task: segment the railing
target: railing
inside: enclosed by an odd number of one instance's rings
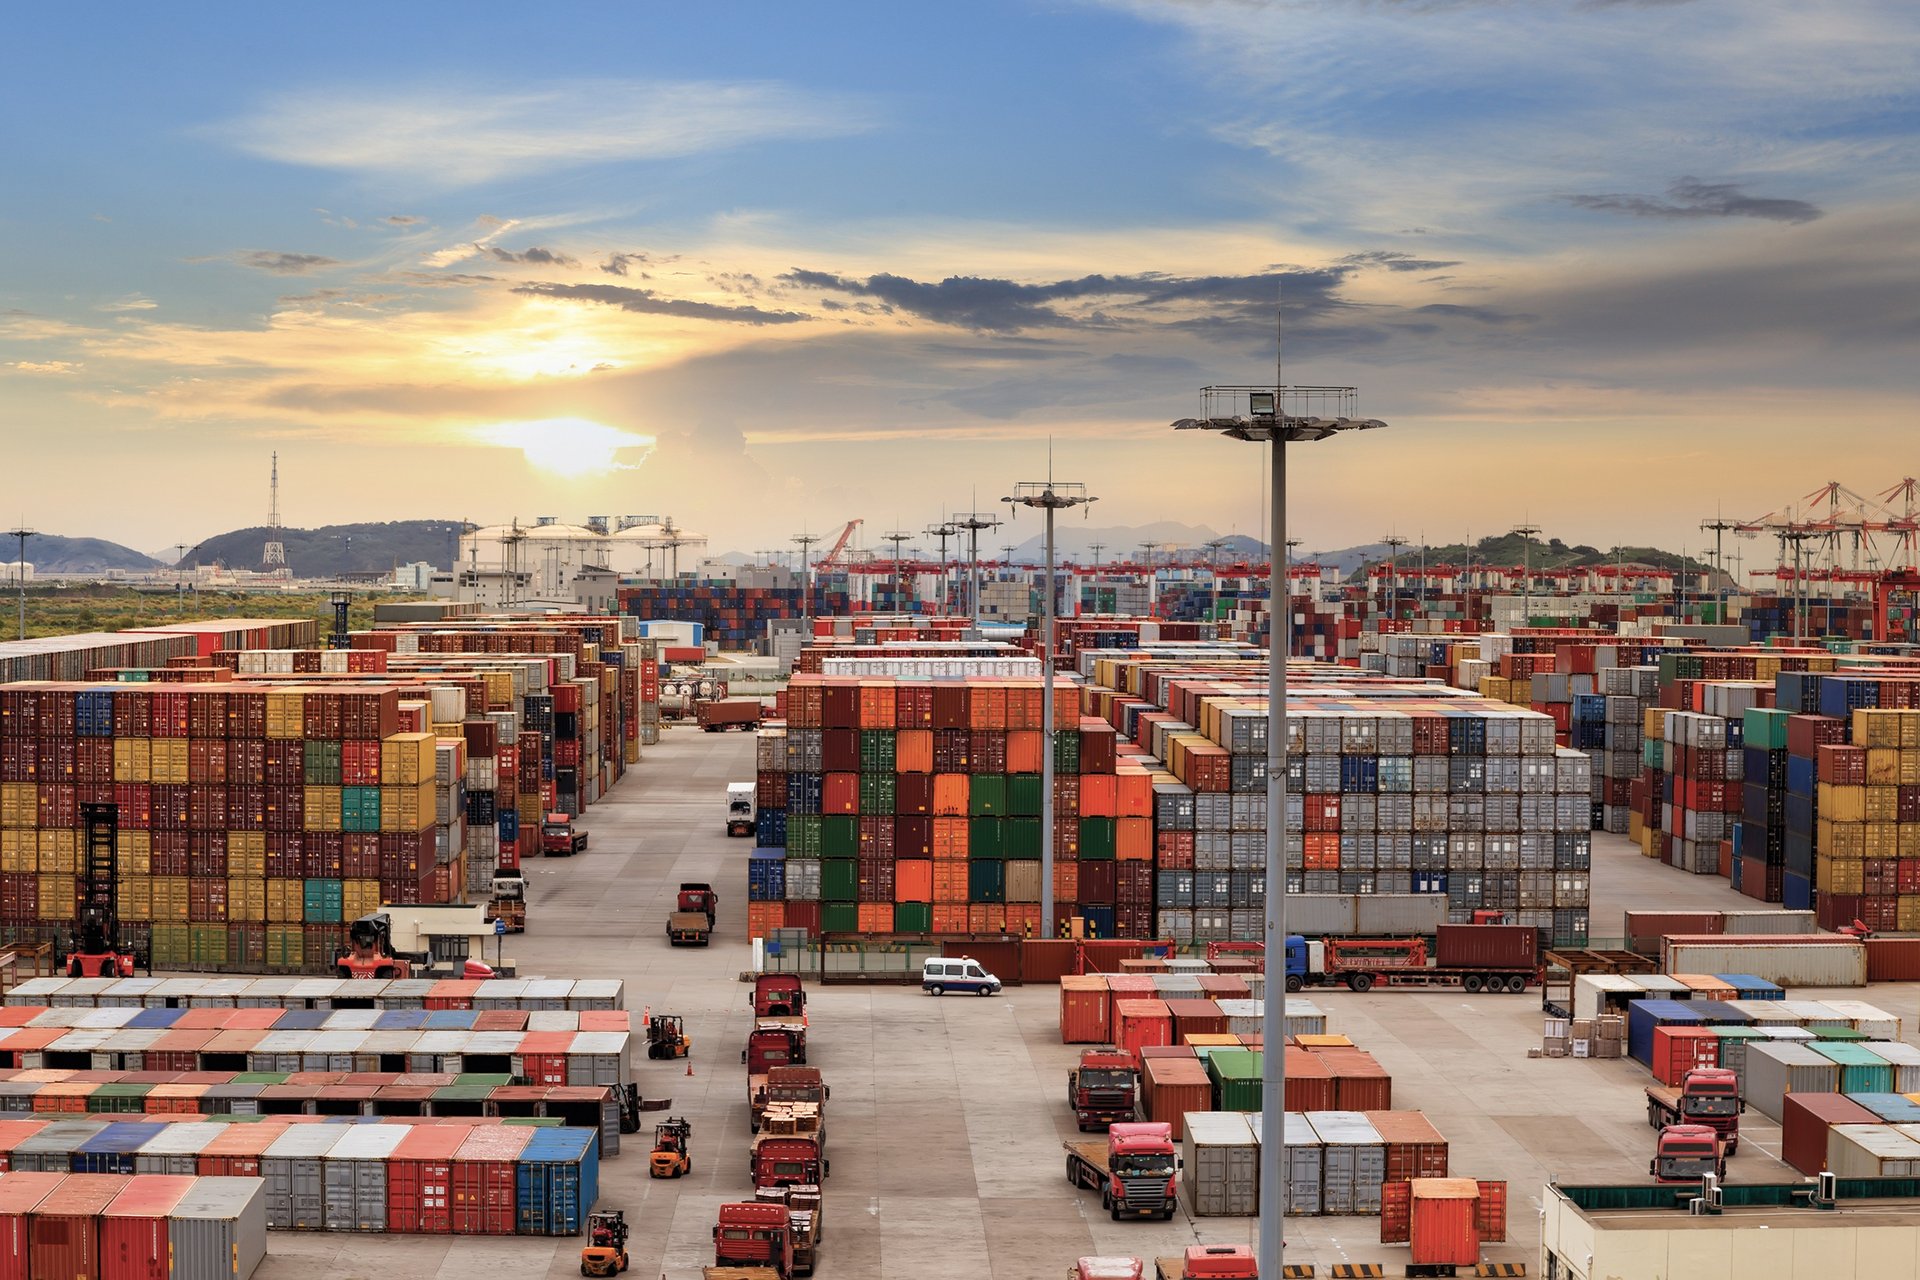
[[[54,968],[51,945],[45,942],[34,945],[18,944],[0,953],[0,997],[23,981],[35,978],[53,976]]]

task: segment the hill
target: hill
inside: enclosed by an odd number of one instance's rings
[[[1471,548],[1458,543],[1426,548],[1427,564],[1481,565],[1520,566],[1525,556],[1535,568],[1580,568],[1625,562],[1675,571],[1684,566],[1703,573],[1711,568],[1710,562],[1693,556],[1684,557],[1653,547],[1622,546],[1602,549],[1587,545],[1568,545],[1558,538],[1535,537],[1529,554],[1524,538],[1511,533],[1479,539]],[[1354,578],[1364,566],[1386,563],[1385,546],[1377,545],[1322,556],[1322,563],[1336,562],[1358,550],[1360,562],[1345,574]],[[1400,547],[1399,558],[1402,564],[1417,563],[1421,551],[1417,544]]]
[[[50,534],[42,534],[26,541],[26,558],[39,576],[78,575],[102,573],[114,569],[140,571],[155,568],[159,562],[141,552],[113,542],[92,538],[73,538]],[[11,539],[0,539],[0,560],[11,563],[19,553],[18,544]]]
[[[396,566],[423,560],[443,569],[451,567],[458,550],[459,520],[411,520],[334,525],[311,529],[282,529],[281,536],[290,570],[297,577],[325,577],[348,573],[385,572]],[[233,569],[258,569],[268,530],[263,525],[219,534],[190,549],[180,563],[184,566],[220,564]]]

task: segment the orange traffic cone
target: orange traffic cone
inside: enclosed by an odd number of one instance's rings
[[[690,1056],[689,1056],[687,1061],[686,1076],[692,1077],[694,1074]]]

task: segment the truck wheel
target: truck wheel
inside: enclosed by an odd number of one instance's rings
[[[1527,981],[1525,977],[1520,975],[1513,975],[1507,979],[1507,990],[1511,993],[1522,993],[1526,989]]]
[[[1162,1215],[1163,1221],[1172,1221],[1177,1207],[1171,1206],[1164,1210]]]
[[[1111,1211],[1114,1206],[1110,1195],[1107,1191],[1103,1190],[1101,1199],[1102,1199],[1102,1208]]]
[[[1115,1203],[1109,1210],[1111,1220],[1118,1222],[1122,1219],[1121,1207]]]
[[[1296,993],[1302,990],[1303,983],[1300,977],[1293,975],[1289,975],[1285,980],[1285,988],[1287,992]]]
[[[1462,983],[1463,990],[1470,994],[1476,994],[1483,990],[1485,983],[1480,974],[1469,974],[1464,977]]]
[[[1356,993],[1364,993],[1370,991],[1374,984],[1374,979],[1371,974],[1363,973],[1350,974],[1346,982],[1351,990]]]
[[[939,984],[935,984],[928,987],[929,994],[936,996],[940,996],[944,994],[944,987]]]
[[[1066,1162],[1066,1176],[1068,1181],[1076,1187],[1079,1185],[1078,1172],[1074,1158],[1070,1155]]]

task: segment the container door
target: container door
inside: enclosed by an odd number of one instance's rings
[[[1381,1243],[1405,1243],[1410,1241],[1411,1217],[1411,1183],[1406,1181],[1394,1181],[1383,1184],[1381,1206]]]
[[[1475,1220],[1476,1230],[1483,1242],[1503,1242],[1507,1239],[1506,1230],[1506,1194],[1507,1184],[1503,1181],[1480,1181]]]

